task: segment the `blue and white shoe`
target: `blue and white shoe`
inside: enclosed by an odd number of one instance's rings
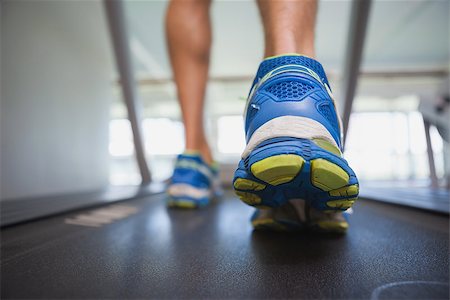
[[[284,55],[266,59],[261,63],[248,98],[244,115],[247,146],[234,176],[233,183],[236,193],[244,203],[258,207],[280,207],[292,199],[305,199],[309,205],[320,211],[327,210],[342,211],[351,207],[357,198],[359,191],[358,181],[355,174],[342,156],[341,127],[327,78],[321,64],[313,59],[298,55]]]
[[[198,153],[187,153],[189,152],[178,155],[177,159],[172,177],[167,191],[168,197],[167,204],[169,207],[188,208],[196,208],[205,206],[209,204],[212,198],[218,194],[217,180],[218,178],[218,168],[207,164]]]

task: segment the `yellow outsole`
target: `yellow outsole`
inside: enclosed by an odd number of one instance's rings
[[[269,184],[276,186],[291,181],[300,171],[305,161],[301,156],[293,154],[283,154],[269,157],[255,163],[251,167],[251,171],[254,176],[259,179]]]
[[[247,179],[241,178],[237,178],[234,184],[235,189],[242,190],[259,191],[263,190],[266,186],[263,184]]]
[[[169,201],[168,204],[169,207],[176,208],[192,209],[197,207],[197,205],[191,201]]]
[[[339,189],[347,185],[350,179],[348,174],[342,168],[337,165],[322,158],[318,158],[311,161],[311,181],[314,186],[319,188],[324,191],[329,191]]]
[[[320,221],[315,224],[319,227],[319,228],[325,231],[330,232],[345,233],[347,230],[349,226],[349,225],[347,222],[343,221]]]
[[[351,199],[336,200],[328,201],[327,204],[329,207],[343,209],[347,209],[351,207],[354,203],[356,199],[357,198],[349,198]]]
[[[262,199],[257,192],[262,191],[267,188],[267,184],[274,186],[280,185],[292,181],[301,171],[306,162],[304,158],[297,154],[280,154],[274,156],[268,157],[256,162],[251,165],[250,170],[253,175],[264,183],[244,178],[237,178],[233,184],[237,194],[242,201],[249,205],[258,207],[262,205]],[[310,166],[310,179],[312,185],[328,193],[330,199],[326,203],[329,210],[345,210],[351,207],[357,198],[359,190],[358,184],[349,185],[350,177],[348,173],[338,165],[323,158],[312,159]],[[347,197],[350,199],[337,199],[332,197]]]
[[[285,231],[287,230],[286,227],[281,224],[278,223],[272,219],[258,219],[260,220],[256,220],[252,221],[252,225],[254,229],[265,229],[269,228],[272,230],[281,231]]]
[[[235,192],[242,201],[249,205],[254,206],[260,204],[262,200],[261,199],[258,195],[252,193],[239,191],[235,191]]]
[[[332,196],[353,196],[358,195],[359,191],[359,186],[356,184],[348,186],[347,186],[337,189],[329,191],[329,195]]]

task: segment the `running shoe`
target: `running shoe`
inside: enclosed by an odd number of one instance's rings
[[[350,210],[344,212],[338,211],[320,211],[310,206],[303,199],[292,199],[285,204],[279,207],[266,209],[256,209],[251,218],[251,223],[254,229],[258,231],[285,231],[289,232],[298,231],[309,231],[336,234],[342,234],[346,233],[349,226],[348,217]]]
[[[260,231],[300,231],[305,230],[307,226],[304,201],[295,201],[291,200],[279,207],[263,209],[256,209],[251,218],[251,223],[254,229]]]
[[[357,177],[342,155],[342,137],[340,121],[326,75],[320,63],[313,59],[299,55],[283,55],[265,59],[260,65],[248,98],[244,115],[245,119],[246,145],[233,180],[234,189],[242,201],[249,205],[257,207],[279,207],[285,204],[291,199],[305,199],[307,204],[320,211],[344,211],[351,207],[357,198],[359,190]]]
[[[193,152],[186,152],[178,156],[177,159],[167,192],[168,196],[167,204],[169,207],[186,208],[198,208],[208,205],[214,196],[218,196],[220,192],[219,176],[219,171],[217,165],[208,165],[202,158],[200,154]]]

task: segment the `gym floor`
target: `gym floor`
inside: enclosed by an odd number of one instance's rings
[[[449,298],[449,216],[361,199],[354,207],[348,234],[343,236],[320,235],[303,232],[293,233],[253,232],[249,222],[252,210],[230,194],[211,206],[195,211],[169,210],[165,208],[164,193],[56,216],[4,228],[1,233],[1,298],[259,298],[370,298],[374,299]]]

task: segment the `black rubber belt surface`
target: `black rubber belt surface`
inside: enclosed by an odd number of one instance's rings
[[[448,238],[448,216],[363,200],[358,203],[350,220],[351,226],[347,236],[335,237],[307,234],[287,234],[252,232],[249,220],[252,210],[231,196],[207,208],[196,211],[169,210],[165,208],[163,195],[126,202],[122,204],[139,209],[135,214],[99,227],[89,227],[64,223],[68,219],[74,219],[80,212],[55,217],[8,228],[1,232],[1,298],[252,298],[370,298],[375,288],[397,282],[434,282],[449,283]]]

